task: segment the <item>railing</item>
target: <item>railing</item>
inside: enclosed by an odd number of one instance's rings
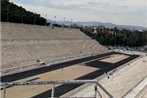
[[[7,87],[14,86],[30,85],[45,85],[52,84],[53,86],[52,87],[51,98],[56,98],[54,97],[55,93],[54,95],[55,89],[55,84],[76,84],[87,83],[91,83],[96,84],[95,89],[95,93],[97,91],[97,86],[101,88],[110,98],[114,98],[100,83],[96,80],[57,80],[59,81],[55,80],[50,80],[48,81],[39,81],[25,82],[4,82],[0,84],[2,88],[0,89],[3,89],[3,98],[6,98],[6,91]],[[95,94],[94,98],[98,97],[96,95],[96,94]]]

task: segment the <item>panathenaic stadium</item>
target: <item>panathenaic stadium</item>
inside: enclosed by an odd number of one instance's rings
[[[41,26],[25,24],[11,23],[1,22],[1,70],[0,68],[1,76],[1,88],[0,90],[1,98],[147,98],[147,54],[142,52],[136,51],[121,50],[117,49],[110,50],[106,47],[100,44],[86,35],[78,29],[58,27],[53,28],[48,26]]]

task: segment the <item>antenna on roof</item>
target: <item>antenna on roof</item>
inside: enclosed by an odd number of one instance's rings
[[[34,26],[36,22],[36,11],[35,13],[34,22]]]
[[[66,17],[64,17],[63,26],[64,28],[65,24],[65,21]]]
[[[66,18],[67,17],[64,17],[64,23]]]
[[[56,16],[54,16],[54,25],[56,21]]]
[[[22,17],[21,21],[23,25],[23,8],[21,11]]]
[[[72,23],[73,19],[71,17],[71,29],[72,27]]]
[[[47,20],[47,14],[45,14],[45,19]],[[45,26],[47,26],[47,21],[45,22]]]
[[[6,18],[7,22],[9,22],[9,6],[7,6],[7,18],[6,16],[7,20]]]

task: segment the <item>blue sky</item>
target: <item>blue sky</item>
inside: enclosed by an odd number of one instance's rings
[[[109,22],[117,24],[120,24],[135,25],[147,27],[147,0],[9,0],[12,2],[18,5],[23,7],[28,10],[41,14],[44,18],[46,13],[48,19],[53,19],[55,15],[57,18],[57,20],[63,21],[64,17],[66,17],[66,20],[71,20],[69,19],[73,18],[73,21],[86,21],[84,22],[90,21],[105,22]]]

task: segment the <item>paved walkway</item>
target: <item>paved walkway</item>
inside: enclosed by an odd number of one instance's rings
[[[141,98],[139,97],[143,98],[140,96],[144,96],[145,95],[141,93],[145,91],[144,90],[145,86],[147,86],[147,77],[142,81],[133,89],[132,90],[132,91],[127,94],[124,98],[133,98],[137,97],[135,98]],[[138,97],[137,96],[138,93]],[[147,97],[147,96],[146,95],[146,97]]]
[[[135,98],[147,98],[147,84],[144,88]]]

